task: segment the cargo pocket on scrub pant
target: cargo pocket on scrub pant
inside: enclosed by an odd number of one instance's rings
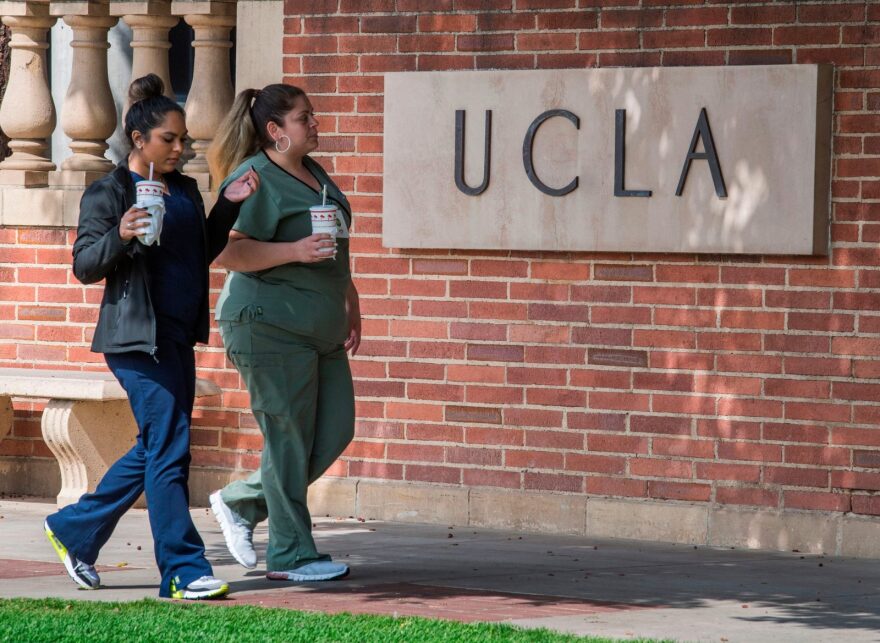
[[[287,406],[287,394],[282,357],[277,354],[259,353],[257,354],[234,354],[230,356],[241,375],[249,392],[252,410],[272,415],[281,415],[285,413]]]

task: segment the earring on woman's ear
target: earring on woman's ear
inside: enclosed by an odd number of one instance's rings
[[[280,155],[288,151],[291,145],[291,141],[289,137],[284,133],[282,136],[275,140],[275,149]],[[279,143],[282,138],[287,140],[287,146],[283,150],[279,147]]]

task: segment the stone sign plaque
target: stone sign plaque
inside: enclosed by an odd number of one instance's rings
[[[828,242],[832,68],[813,64],[739,67],[582,69],[576,70],[388,73],[385,80],[383,244],[389,248],[422,248],[774,254],[826,254]]]

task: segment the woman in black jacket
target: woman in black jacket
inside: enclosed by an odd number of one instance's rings
[[[94,567],[101,547],[109,538],[118,520],[145,490],[157,561],[162,577],[159,596],[186,599],[216,598],[228,592],[228,584],[214,577],[204,554],[204,545],[189,516],[189,433],[195,393],[194,343],[208,340],[208,266],[224,247],[241,203],[259,188],[259,177],[251,171],[226,188],[207,220],[196,182],[175,170],[187,140],[184,113],[178,104],[163,95],[162,81],[152,73],[133,82],[128,93],[131,105],[125,117],[125,133],[133,148],[127,159],[87,189],[81,201],[78,231],[72,254],[75,277],[87,284],[107,280],[91,350],[105,354],[106,363],[127,392],[139,430],[135,446],[110,468],[94,491],[46,518],[45,531],[74,582],[92,590],[101,584]],[[149,176],[152,165],[153,179],[163,184],[165,212],[159,243],[150,246],[140,242],[153,223],[147,210],[135,206],[135,183]]]

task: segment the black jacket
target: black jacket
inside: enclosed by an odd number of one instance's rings
[[[150,276],[145,258],[153,248],[133,240],[127,243],[122,240],[118,231],[121,218],[135,202],[135,186],[125,159],[114,170],[88,187],[81,200],[77,236],[73,248],[73,270],[77,279],[87,285],[106,279],[99,316],[91,347],[93,352],[112,353],[139,351],[156,354],[156,320],[150,297]],[[240,204],[234,204],[221,195],[208,218],[204,219],[204,205],[195,180],[176,171],[163,176],[168,183],[181,186],[202,215],[205,253],[205,284],[209,283],[207,274],[209,265],[225,246],[229,232],[238,215]],[[196,337],[199,342],[207,342],[209,330],[209,305],[206,287],[200,309]],[[181,288],[186,290],[187,284],[181,283]]]

